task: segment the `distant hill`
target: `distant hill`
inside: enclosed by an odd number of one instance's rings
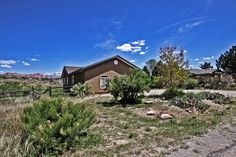
[[[52,74],[46,73],[38,73],[26,74],[16,73],[8,72],[0,75],[4,78],[17,78],[21,79],[19,78],[32,79],[59,79],[61,75],[62,74],[58,72],[56,73],[50,73]]]

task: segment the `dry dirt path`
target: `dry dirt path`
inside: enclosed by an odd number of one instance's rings
[[[236,157],[236,117],[231,117],[233,118],[224,121],[220,124],[214,129],[213,130],[209,130],[206,134],[199,137],[194,137],[186,141],[187,147],[187,149],[181,149],[169,155],[169,157]]]

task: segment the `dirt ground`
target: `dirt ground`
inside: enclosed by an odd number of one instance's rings
[[[186,141],[186,145],[185,149],[181,149],[169,155],[171,157],[235,157],[236,155],[236,118],[235,116],[225,120],[221,123],[214,129],[213,130],[209,130],[208,133],[200,137],[194,137]]]

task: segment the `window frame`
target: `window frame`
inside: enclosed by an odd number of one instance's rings
[[[75,78],[73,74],[71,78],[72,78],[72,84],[73,86],[75,82]]]
[[[64,84],[67,85],[68,85],[68,77],[64,77],[63,80]]]
[[[100,75],[99,84],[100,89],[107,89],[107,88],[109,85],[110,77],[106,75],[102,75],[101,77]],[[103,81],[106,80],[105,87],[103,86],[102,81]]]

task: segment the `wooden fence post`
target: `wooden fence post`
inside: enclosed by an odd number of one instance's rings
[[[34,86],[32,86],[32,96],[33,100],[35,97],[35,93]]]
[[[52,95],[51,86],[49,86],[49,95],[51,98]]]

